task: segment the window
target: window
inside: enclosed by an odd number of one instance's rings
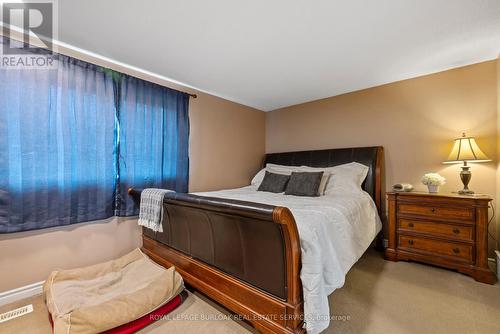
[[[186,192],[188,184],[188,146],[189,130],[188,109],[189,95],[132,77],[107,70],[95,65],[57,54],[58,69],[43,70],[39,69],[0,69],[0,233],[4,233],[45,228],[107,218],[116,215],[126,216],[137,214],[137,208],[127,194],[128,187],[159,187]]]

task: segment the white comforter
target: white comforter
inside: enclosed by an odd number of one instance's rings
[[[303,197],[257,191],[254,185],[242,188],[202,193],[196,193],[197,195],[236,199],[272,205],[288,207],[294,215],[297,225],[301,242],[302,258],[301,280],[303,286],[305,319],[307,332],[312,334],[321,332],[328,327],[330,320],[328,297],[334,290],[343,286],[345,280],[345,276],[352,266],[361,256],[369,246],[381,228],[381,224],[375,204],[369,194],[361,190],[341,194],[316,197]]]

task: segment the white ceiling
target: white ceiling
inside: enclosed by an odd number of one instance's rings
[[[196,1],[192,0],[127,0],[59,0],[59,39],[63,42],[178,81],[206,92],[266,111],[295,104],[496,58],[500,52],[500,0],[266,0],[239,1],[229,0]]]

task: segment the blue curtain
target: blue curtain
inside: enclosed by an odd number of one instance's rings
[[[119,126],[119,173],[118,210],[117,215],[124,216],[138,214],[138,208],[127,193],[129,187],[143,188],[152,187],[169,189],[181,192],[188,192],[189,148],[189,122],[188,113],[189,95],[184,93],[129,76],[122,75],[119,82]]]
[[[188,191],[189,95],[62,55],[55,55],[57,70],[0,69],[0,233],[5,233],[37,229],[102,219],[115,215],[126,216],[138,214],[138,209],[126,192],[128,188],[161,187],[183,192]],[[45,51],[36,48],[37,53]]]
[[[112,76],[98,67],[66,56],[58,55],[56,60],[58,67],[50,70],[0,69],[0,232],[12,232],[50,227],[106,218],[113,215],[116,181],[116,170],[114,152],[115,109]]]

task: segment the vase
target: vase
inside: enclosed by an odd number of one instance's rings
[[[428,192],[431,193],[438,193],[439,189],[439,186],[437,185],[427,185],[428,189]]]

